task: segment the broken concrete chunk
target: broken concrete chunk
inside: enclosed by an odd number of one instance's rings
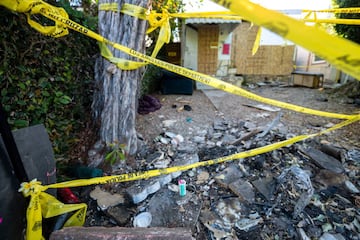
[[[253,187],[248,181],[245,181],[241,179],[231,183],[229,186],[230,189],[243,200],[248,202],[249,203],[254,203],[255,199],[255,195]]]
[[[174,160],[170,165],[170,167],[177,166],[188,165],[194,163],[199,162],[199,157],[197,153],[192,153],[194,154],[188,153],[181,153],[183,154],[178,154]],[[176,178],[180,176],[182,172],[180,171],[176,172],[171,173],[172,178]]]
[[[163,188],[155,194],[154,194],[148,204],[148,212],[150,212],[152,216],[151,227],[187,227],[191,228],[195,226],[199,216],[201,208],[201,203],[198,197],[194,194],[186,193],[191,196],[179,205],[178,202],[182,199],[187,197],[180,197],[178,192],[174,192],[168,189]]]
[[[344,172],[344,169],[341,163],[336,159],[324,153],[323,152],[311,147],[303,147],[305,148],[300,148],[300,151],[311,158],[314,162],[318,166],[336,173],[340,173]]]
[[[96,186],[94,190],[90,193],[90,197],[95,200],[97,200],[97,203],[99,207],[101,210],[105,210],[110,207],[113,206],[124,203],[124,196],[119,194],[112,194],[108,192],[101,190],[99,186]]]
[[[252,182],[252,184],[267,200],[271,200],[273,197],[274,192],[275,190],[276,182],[274,178],[272,177],[269,177],[265,178],[261,178]]]
[[[116,206],[114,207],[109,207],[107,210],[107,214],[111,217],[116,221],[118,225],[122,226],[126,224],[127,224],[128,220],[129,220],[132,213],[131,211],[124,206]]]
[[[252,228],[258,225],[258,224],[263,222],[263,219],[260,217],[255,219],[243,218],[241,219],[235,223],[235,227],[236,227],[240,230],[244,231],[248,231]]]
[[[320,240],[345,240],[345,238],[340,234],[335,234],[327,233],[327,232],[323,234],[319,239]]]
[[[244,176],[243,175],[243,174],[236,165],[233,164],[222,171],[217,175],[215,177],[216,182],[226,188],[228,187],[230,183],[234,182]]]
[[[154,193],[160,189],[161,187],[160,182],[156,179],[152,179],[150,180],[142,180],[137,183],[126,189],[126,193],[128,194],[130,198],[133,202],[135,204],[139,203],[146,199],[148,195]]]

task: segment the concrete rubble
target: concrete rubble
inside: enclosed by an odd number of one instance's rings
[[[77,236],[81,239],[81,234],[99,236],[88,239],[253,239],[319,239],[323,240],[360,239],[360,198],[359,194],[360,184],[360,149],[335,148],[329,143],[320,143],[315,140],[309,140],[253,157],[161,176],[154,178],[127,183],[117,184],[107,187],[125,198],[116,204],[104,203],[103,199],[115,198],[116,194],[94,196],[97,191],[109,191],[100,186],[91,193],[88,202],[93,213],[97,210],[102,218],[110,218],[103,226],[114,226],[107,231],[100,227],[82,228],[72,228],[55,232],[52,236],[51,240],[64,239],[68,236]],[[195,136],[184,136],[172,128],[176,120],[163,120],[164,133],[159,135],[154,141],[155,150],[140,158],[141,165],[139,169],[146,170],[184,165],[221,157],[267,145],[274,142],[284,140],[292,136],[281,123],[279,114],[269,125],[261,126],[249,121],[222,117],[215,119],[212,127],[204,129],[193,129]],[[134,231],[129,230],[134,227],[134,219],[142,213],[152,216],[145,226],[151,228],[138,228]],[[179,197],[178,179],[184,179],[187,184],[185,197]],[[100,215],[87,216],[86,227],[98,226],[98,221],[90,219]],[[270,112],[279,110],[260,106]],[[172,141],[176,136],[180,141]]]

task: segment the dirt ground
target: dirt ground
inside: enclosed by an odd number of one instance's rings
[[[153,95],[161,101],[162,107],[158,111],[145,115],[138,115],[137,122],[137,130],[150,145],[154,138],[166,130],[162,121],[171,120],[176,120],[175,125],[171,129],[174,133],[183,135],[185,140],[194,136],[202,130],[207,129],[211,126],[216,118],[235,119],[240,120],[249,121],[260,127],[270,123],[280,112],[266,111],[247,106],[261,104],[261,103],[218,90],[197,90],[191,95],[163,95],[159,94]],[[335,95],[330,89],[314,89],[302,87],[283,87],[267,85],[263,86],[252,85],[252,87],[244,87],[244,89],[262,96],[301,106],[323,111],[348,114],[356,114],[360,112],[360,106],[355,104],[349,104],[349,99],[346,97],[340,97]],[[316,133],[342,121],[337,119],[328,118],[299,113],[281,108],[282,115],[280,121],[287,130],[288,134],[292,134],[296,135],[303,134]],[[360,123],[358,122],[319,137],[319,140],[325,140],[333,144],[349,149],[356,147],[360,147],[359,135]],[[189,111],[183,109],[184,105],[189,105],[192,109]]]

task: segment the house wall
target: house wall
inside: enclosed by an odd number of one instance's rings
[[[252,50],[258,29],[257,25],[250,28],[250,22],[243,22],[233,31],[232,47],[232,62],[236,64],[237,74],[248,75],[290,75],[293,70],[294,45],[260,45],[260,46],[256,54],[252,57]]]
[[[324,78],[325,82],[337,82],[340,78],[340,73],[332,66],[327,62],[325,60],[317,59],[315,54],[306,49],[303,48],[299,46],[296,46],[296,71],[303,71],[307,72],[320,73],[324,74]]]
[[[231,54],[232,34],[233,28],[231,25],[227,24],[220,24],[219,27],[219,37],[218,58],[218,63],[216,72],[216,76],[218,76],[223,77],[228,75],[228,70],[231,65],[232,65],[231,60]]]

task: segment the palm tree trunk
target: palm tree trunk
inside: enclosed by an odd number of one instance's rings
[[[137,136],[135,127],[136,119],[136,110],[138,95],[138,88],[143,71],[143,69],[131,70],[131,71],[119,69],[102,57],[99,57],[96,62],[95,69],[95,87],[92,108],[94,118],[100,125],[100,140],[108,144],[116,142],[120,144],[125,144],[126,148],[126,154],[133,155],[137,152]],[[121,44],[140,52],[145,52],[145,47],[144,43],[145,37],[145,33],[147,25],[146,21],[117,12],[107,11],[99,11],[99,28],[98,32],[103,36],[111,41]],[[98,4],[105,3],[117,2],[120,9],[125,2],[139,6],[146,7],[147,0],[100,0]],[[115,57],[137,60],[115,49],[110,47],[111,51]]]

